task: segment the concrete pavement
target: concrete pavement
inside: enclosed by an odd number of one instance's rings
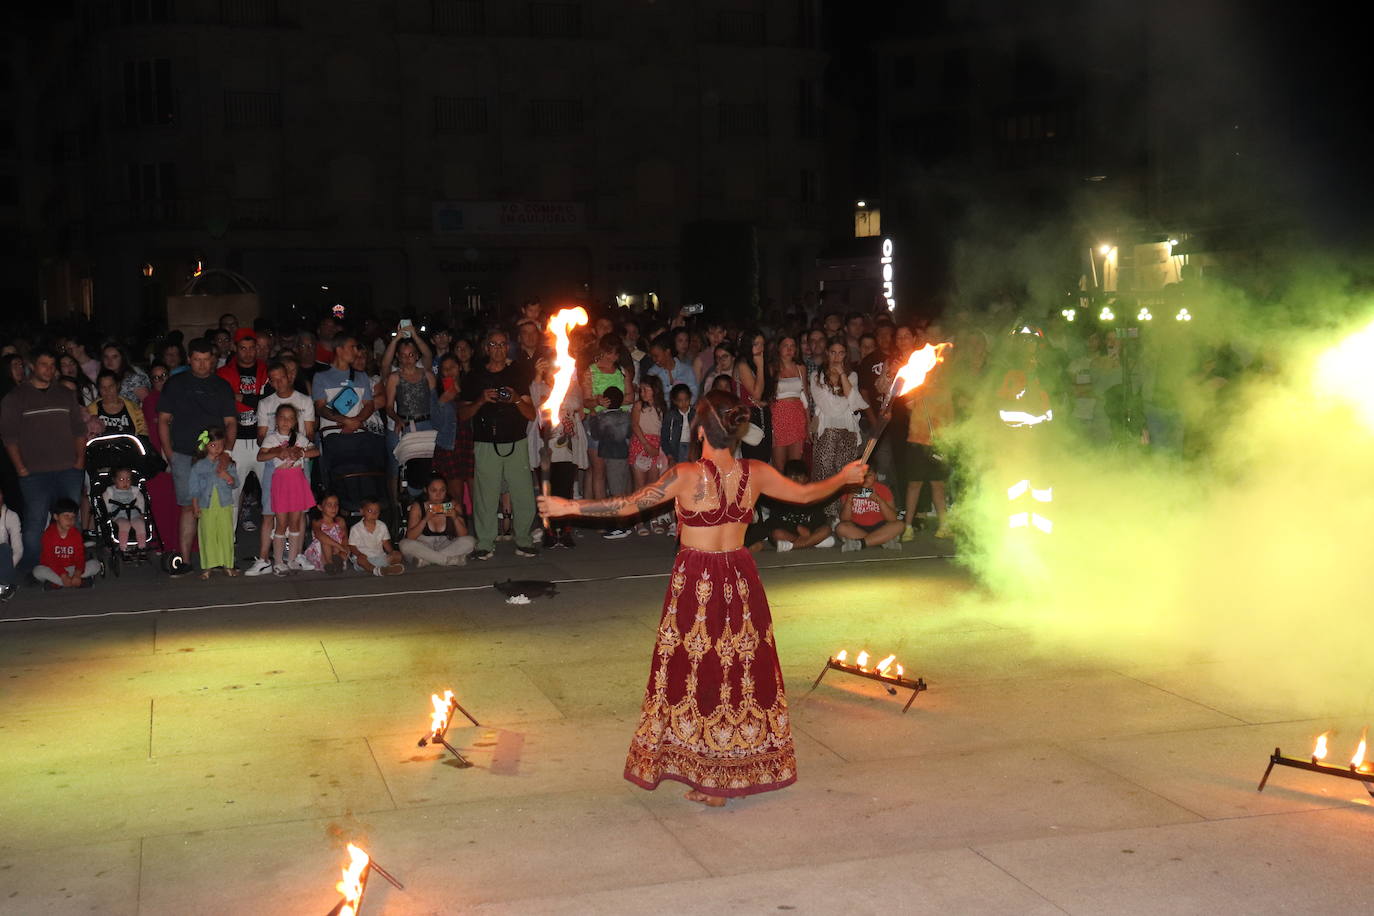
[[[801,777],[795,787],[710,811],[684,801],[675,783],[646,794],[619,776],[645,681],[672,545],[660,537],[607,542],[589,535],[577,550],[517,561],[504,544],[492,562],[385,578],[169,579],[143,569],[72,595],[26,591],[2,609],[0,659],[0,914],[327,913],[346,841],[358,840],[407,885],[404,893],[373,879],[364,914],[739,912],[1063,913],[1344,912],[1370,905],[1363,859],[1374,830],[1368,795],[1355,783],[1281,770],[1261,795],[1254,786],[1274,745],[1302,752],[1314,734],[1332,726],[1359,731],[1351,710],[1306,710],[1209,680],[1205,660],[1124,671],[1039,650],[1032,635],[953,608],[973,584],[926,539],[898,551],[811,551],[761,556],[793,711]],[[832,673],[814,693],[807,689],[831,651],[864,648],[897,656],[931,685],[907,713],[876,684]],[[462,771],[435,748],[415,746],[428,724],[429,693],[451,686],[483,726],[454,727],[449,737],[477,766]],[[557,597],[512,607],[489,584],[511,576],[565,580]]]

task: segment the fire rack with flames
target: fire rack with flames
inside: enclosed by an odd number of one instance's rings
[[[446,734],[452,722],[455,713],[460,712],[475,726],[480,727],[480,723],[458,702],[452,690],[448,688],[442,697],[437,694],[431,694],[432,706],[430,732],[418,741],[418,747],[424,747],[429,743],[440,744],[456,757],[461,767],[466,768],[472,765],[461,753],[446,740]]]
[[[372,860],[369,854],[354,844],[349,842],[347,849],[350,858],[348,866],[342,869],[342,879],[334,885],[342,898],[326,916],[357,916],[361,911],[362,901],[370,874],[375,872],[399,890],[404,890],[404,886],[392,875]]]
[[[921,677],[911,678],[906,676],[903,666],[897,663],[895,654],[891,654],[871,666],[869,653],[865,650],[859,652],[852,662],[848,659],[848,651],[843,649],[829,659],[811,687],[813,691],[829,671],[833,670],[883,683],[889,695],[895,696],[898,688],[911,689],[912,693],[901,712],[907,712],[919,693],[928,689],[926,682]]]
[[[1369,794],[1374,797],[1374,765],[1366,760],[1367,746],[1367,728],[1362,734],[1356,750],[1348,764],[1327,763],[1329,732],[1318,735],[1311,755],[1307,758],[1283,757],[1280,748],[1275,748],[1264,774],[1256,790],[1262,792],[1273,769],[1277,765],[1358,781],[1362,783]]]

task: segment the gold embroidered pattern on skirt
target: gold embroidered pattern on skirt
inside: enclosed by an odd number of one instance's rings
[[[649,789],[665,778],[681,781],[712,795],[745,795],[783,787],[795,780],[795,755],[780,668],[773,643],[771,619],[752,558],[747,551],[712,553],[685,548],[679,553],[658,628],[653,667],[626,767],[626,778]],[[690,587],[696,606],[687,620],[679,599]]]

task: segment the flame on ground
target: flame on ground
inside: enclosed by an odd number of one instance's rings
[[[454,692],[450,689],[445,691],[442,698],[437,694],[431,694],[433,709],[431,715],[431,735],[436,736],[440,735],[447,726],[452,703],[455,697]]]
[[[570,351],[569,331],[574,327],[586,325],[588,318],[585,308],[579,307],[561,309],[550,317],[547,330],[555,336],[554,380],[549,393],[540,410],[548,414],[550,425],[558,425],[561,406],[574,378],[576,362]]]
[[[345,900],[339,911],[339,916],[356,916],[363,889],[362,879],[370,861],[368,854],[354,844],[348,843],[347,850],[351,860],[349,866],[342,870],[342,880],[336,884],[336,888]]]

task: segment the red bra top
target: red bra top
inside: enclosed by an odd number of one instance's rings
[[[699,462],[706,467],[714,481],[719,498],[719,506],[713,510],[687,511],[682,508],[680,502],[677,508],[677,514],[681,524],[692,527],[709,527],[723,524],[749,522],[753,517],[753,507],[741,505],[747,492],[749,477],[749,462],[745,460],[741,461],[743,470],[734,501],[727,501],[722,478],[714,463],[703,457]]]

